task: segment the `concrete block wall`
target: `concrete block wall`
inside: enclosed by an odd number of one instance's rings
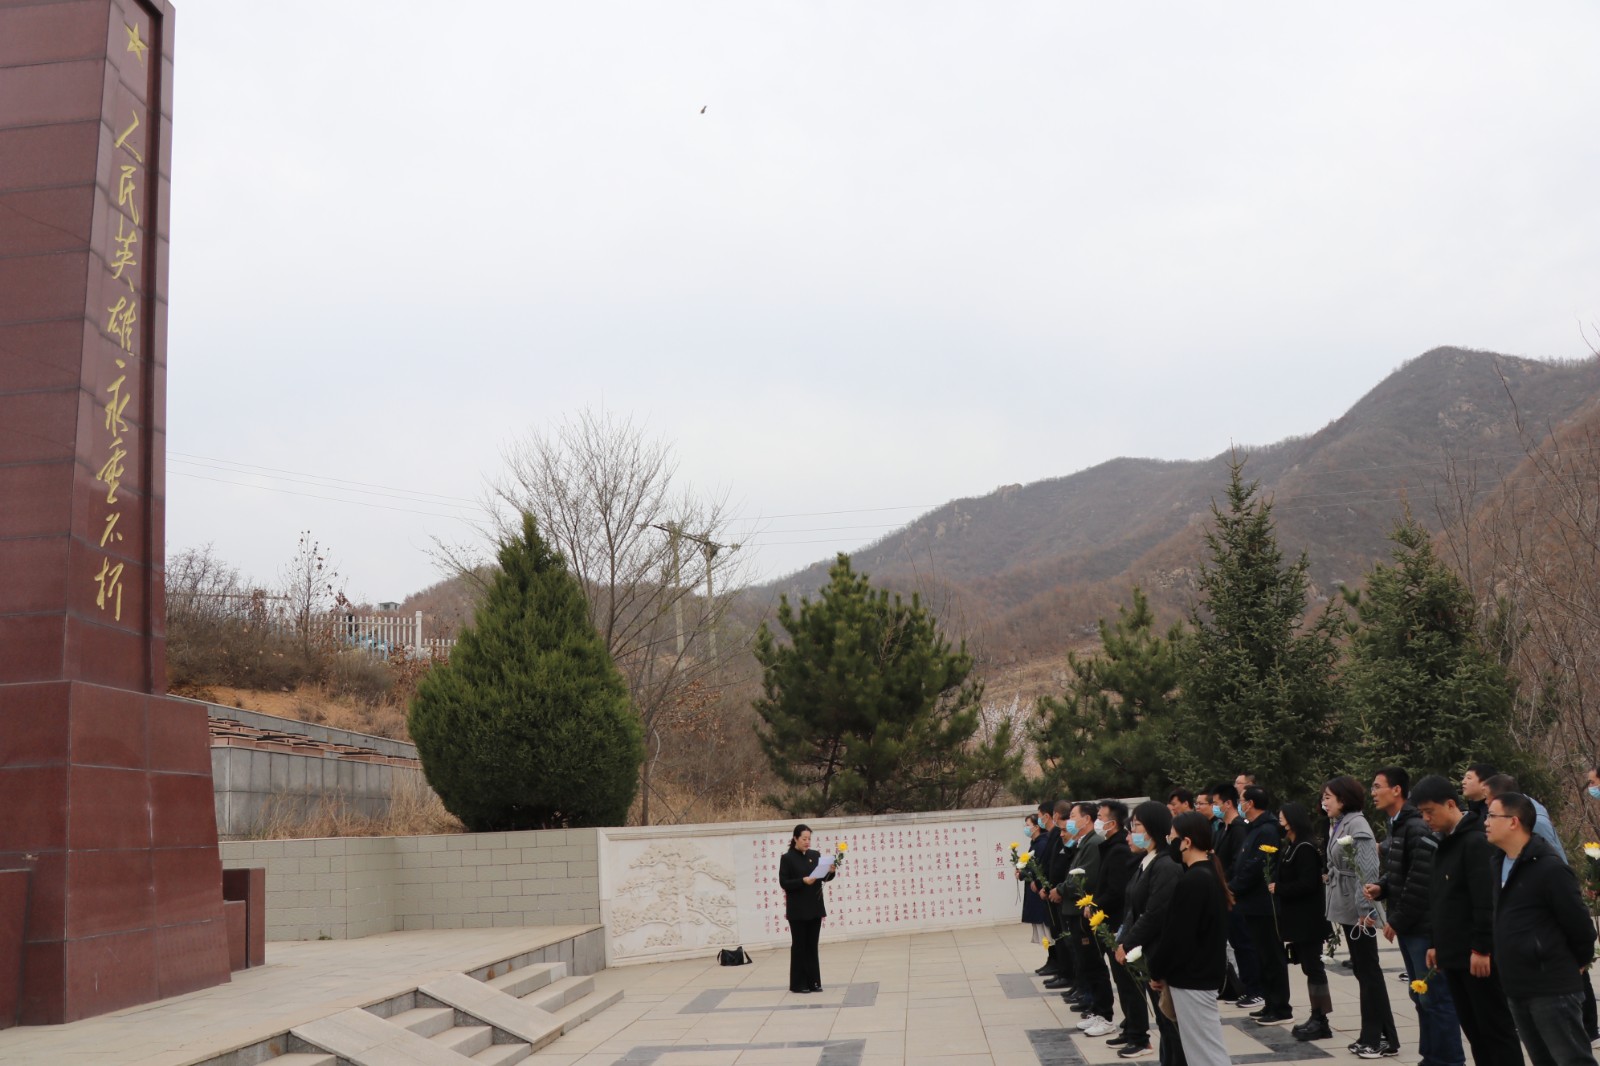
[[[600,923],[598,830],[584,829],[428,836],[224,842],[221,847],[224,868],[265,867],[267,874],[267,935],[269,940],[346,939],[399,930]]]
[[[214,796],[219,836],[228,839],[257,833],[265,820],[273,811],[302,819],[326,798],[339,797],[352,811],[375,818],[384,816],[397,789],[427,786],[420,769],[295,753],[256,750],[250,748],[214,746],[211,750]]]

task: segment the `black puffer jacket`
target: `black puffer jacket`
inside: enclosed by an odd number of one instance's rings
[[[1141,945],[1148,951],[1158,938],[1166,920],[1166,914],[1183,871],[1178,863],[1162,848],[1148,866],[1137,869],[1126,893],[1122,930],[1117,942],[1128,950]]]
[[[1100,857],[1099,882],[1094,892],[1097,905],[1113,924],[1112,928],[1120,927],[1128,887],[1140,862],[1140,856],[1129,848],[1126,830],[1121,829],[1097,845]]]
[[[1491,956],[1494,949],[1493,896],[1501,853],[1487,842],[1481,819],[1469,811],[1462,816],[1456,828],[1440,840],[1431,877],[1430,912],[1437,962],[1439,969],[1468,969],[1472,951]]]
[[[1400,935],[1428,935],[1432,932],[1429,914],[1432,872],[1438,845],[1437,838],[1428,830],[1416,808],[1406,802],[1392,822],[1384,846],[1384,865],[1380,896],[1385,902],[1388,921]]]
[[[1494,849],[1494,961],[1507,994],[1517,999],[1578,993],[1587,979],[1578,972],[1591,961],[1595,935],[1575,874],[1544,839],[1534,835],[1513,864],[1503,887],[1498,878],[1504,855]]]

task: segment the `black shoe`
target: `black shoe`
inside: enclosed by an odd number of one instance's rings
[[[1241,1009],[1256,1009],[1263,1008],[1265,1004],[1264,1000],[1258,996],[1246,995],[1235,1002],[1235,1006]]]
[[[811,991],[816,993],[820,993],[824,991],[823,986],[819,983],[812,987]]]
[[[1060,977],[1050,977],[1043,983],[1043,988],[1049,990],[1060,990],[1070,988],[1070,982]]]
[[[795,989],[791,987],[790,992],[794,994],[808,994],[812,992],[812,989],[808,988]]]
[[[1141,1044],[1127,1043],[1118,1050],[1118,1057],[1125,1059],[1142,1058],[1152,1054],[1152,1046],[1148,1042]]]
[[[1130,1039],[1127,1034],[1118,1032],[1118,1034],[1108,1038],[1105,1042],[1108,1046],[1115,1047],[1120,1047],[1129,1043]]]
[[[1291,1033],[1297,1040],[1304,1041],[1331,1039],[1333,1034],[1325,1016],[1314,1015],[1304,1023],[1292,1028]]]
[[[1266,1011],[1254,1016],[1257,1024],[1266,1025],[1273,1025],[1292,1020],[1293,1016],[1292,1010],[1281,1008]]]
[[[1262,1006],[1261,1008],[1251,1011],[1248,1016],[1253,1019],[1258,1019],[1272,1012],[1270,1007]]]
[[[1035,971],[1035,975],[1047,977],[1056,975],[1059,971],[1056,967],[1048,963]]]

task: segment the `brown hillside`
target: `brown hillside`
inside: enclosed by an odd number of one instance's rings
[[[909,590],[935,584],[955,595],[993,665],[1023,662],[1093,638],[1095,621],[1124,601],[1132,583],[1145,585],[1162,614],[1177,618],[1187,603],[1212,498],[1226,482],[1226,451],[1207,460],[1171,462],[1122,457],[1066,477],[999,489],[985,497],[952,501],[854,555],[856,566],[884,583]],[[1421,520],[1437,526],[1434,503],[1450,458],[1473,461],[1482,485],[1498,483],[1522,458],[1508,386],[1526,426],[1557,425],[1600,390],[1600,369],[1593,360],[1554,364],[1454,348],[1438,348],[1405,363],[1336,420],[1312,435],[1249,450],[1246,471],[1274,501],[1285,551],[1309,553],[1315,591],[1324,597],[1340,582],[1357,582],[1372,562],[1386,554],[1386,536],[1407,500]],[[821,562],[759,591],[811,594],[825,581],[827,563]]]

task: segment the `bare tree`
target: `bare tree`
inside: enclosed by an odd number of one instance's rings
[[[328,615],[346,604],[341,577],[322,546],[309,531],[303,531],[299,537],[295,554],[280,572],[282,593],[285,598],[290,630],[308,667],[318,662],[331,634]]]
[[[651,823],[652,773],[661,754],[663,728],[692,726],[723,682],[723,666],[747,644],[747,635],[730,632],[724,624],[732,595],[742,583],[741,558],[727,531],[730,517],[724,500],[699,497],[679,483],[671,447],[629,420],[587,410],[548,432],[533,431],[505,450],[507,473],[492,486],[493,510],[502,533],[524,513],[534,514],[542,534],[560,550],[587,593],[591,618],[627,682],[646,733],[647,753],[641,776],[641,823]]]
[[[1528,427],[1518,418],[1517,429],[1525,456],[1514,470],[1489,474],[1486,487],[1471,464],[1451,464],[1447,492],[1439,506],[1445,542],[1478,600],[1483,627],[1518,683],[1514,730],[1519,744],[1547,760],[1562,794],[1550,796],[1551,806],[1588,819],[1593,830],[1600,830],[1592,805],[1579,803],[1579,781],[1600,752],[1600,562],[1600,405],[1590,405],[1560,427]]]

